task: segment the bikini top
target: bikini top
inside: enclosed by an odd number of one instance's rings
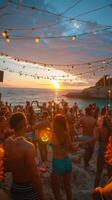
[[[48,145],[55,149],[59,149],[61,152],[65,152],[65,148],[62,148],[57,145],[56,145],[52,143],[51,143]]]

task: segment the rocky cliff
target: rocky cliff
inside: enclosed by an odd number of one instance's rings
[[[110,97],[111,99],[112,97],[112,78],[109,76],[107,75],[103,77],[95,84],[95,86],[88,88],[87,88],[83,90],[79,93],[74,93],[76,92],[66,94],[65,96],[69,98],[83,98],[87,99],[94,98],[94,99],[101,98],[99,99],[103,98],[102,99]]]

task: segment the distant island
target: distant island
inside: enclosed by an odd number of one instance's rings
[[[74,98],[89,99],[99,99],[112,98],[112,77],[109,76],[111,75],[107,75],[103,76],[98,82],[96,82],[95,86],[87,88],[78,93],[74,92],[68,93],[63,96],[65,96],[69,98]]]

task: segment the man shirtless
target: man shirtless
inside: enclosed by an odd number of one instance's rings
[[[84,116],[77,122],[76,127],[82,126],[83,130],[83,134],[82,141],[84,141],[85,147],[84,162],[84,168],[87,169],[89,165],[89,162],[92,156],[94,149],[94,137],[93,132],[96,125],[96,120],[95,118],[91,116],[91,112],[89,108],[88,107],[85,109],[86,115]]]
[[[11,129],[15,130],[14,131],[14,135],[8,138],[6,141],[4,146],[5,150],[5,159],[6,167],[8,171],[12,172],[12,179],[13,179],[11,192],[13,200],[39,200],[45,200],[43,192],[42,185],[37,167],[35,159],[35,149],[34,145],[26,140],[24,136],[25,136],[26,130],[27,132],[26,118],[24,114],[19,112],[12,115],[10,122]]]

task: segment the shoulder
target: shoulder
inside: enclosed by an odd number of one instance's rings
[[[24,149],[28,151],[29,152],[30,151],[34,151],[35,149],[34,145],[30,142],[25,139],[23,140],[24,148]]]
[[[26,140],[23,147],[22,145],[22,149],[26,160],[33,159],[31,158],[35,157],[35,146],[31,143],[27,141]]]
[[[13,138],[13,136],[10,136],[5,140],[4,145],[5,146],[6,146],[12,142]]]

